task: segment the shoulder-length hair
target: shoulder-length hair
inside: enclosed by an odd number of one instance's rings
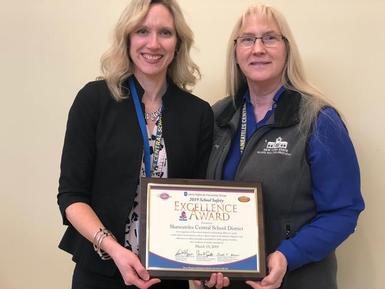
[[[226,92],[234,98],[240,90],[247,85],[246,77],[242,72],[236,62],[235,44],[234,40],[238,37],[247,17],[256,15],[276,24],[280,31],[279,32],[285,37],[286,55],[286,62],[283,69],[281,81],[286,88],[297,91],[302,94],[303,98],[302,104],[300,110],[300,129],[309,129],[322,107],[328,104],[324,95],[314,86],[308,81],[305,75],[300,54],[290,28],[284,16],[278,11],[272,7],[262,4],[257,4],[249,7],[241,16],[236,23],[231,34],[228,45],[227,58],[226,81]]]
[[[168,8],[173,16],[174,20],[177,37],[177,49],[173,60],[168,68],[167,75],[180,88],[188,91],[190,87],[194,86],[196,82],[201,76],[198,66],[194,63],[190,56],[190,50],[193,44],[193,33],[186,22],[180,7],[175,0],[132,0],[123,12],[115,28],[114,33],[113,42],[109,50],[105,52],[101,59],[102,78],[106,81],[109,88],[114,98],[118,101],[127,98],[124,91],[123,83],[134,71],[134,65],[129,55],[130,35],[146,16],[152,4],[161,4]]]

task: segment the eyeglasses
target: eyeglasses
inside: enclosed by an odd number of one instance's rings
[[[267,33],[269,34],[265,34],[260,37],[249,35],[241,36],[235,39],[234,42],[240,46],[244,48],[250,48],[254,46],[257,39],[261,39],[262,44],[266,47],[276,47],[281,40],[286,40],[286,37],[282,35],[273,33]]]

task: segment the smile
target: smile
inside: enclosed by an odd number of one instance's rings
[[[162,58],[162,55],[160,55],[156,54],[158,55],[143,53],[140,55],[144,56],[142,57],[149,61],[156,61]]]
[[[266,61],[253,61],[255,62],[250,62],[250,65],[255,65],[260,66],[269,64],[272,62]]]

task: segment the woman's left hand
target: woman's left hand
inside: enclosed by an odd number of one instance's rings
[[[211,288],[221,289],[230,285],[230,281],[228,277],[224,277],[222,273],[212,273],[209,280],[207,281],[194,280],[193,283],[196,289]]]
[[[269,271],[268,275],[259,282],[251,281],[245,281],[248,285],[255,289],[275,289],[280,287],[282,283],[283,278],[286,273],[287,269],[287,261],[285,256],[279,251],[276,251],[268,256],[268,267]]]

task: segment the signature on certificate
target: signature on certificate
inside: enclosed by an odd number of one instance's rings
[[[213,252],[209,251],[210,250],[206,250],[202,251],[198,250],[196,252],[196,256],[199,257],[210,257],[214,256]]]
[[[190,257],[194,256],[194,253],[191,252],[187,249],[178,249],[176,253],[175,252],[175,257]]]
[[[239,254],[229,253],[217,253],[217,255],[215,256],[220,257],[237,257],[241,256]]]

